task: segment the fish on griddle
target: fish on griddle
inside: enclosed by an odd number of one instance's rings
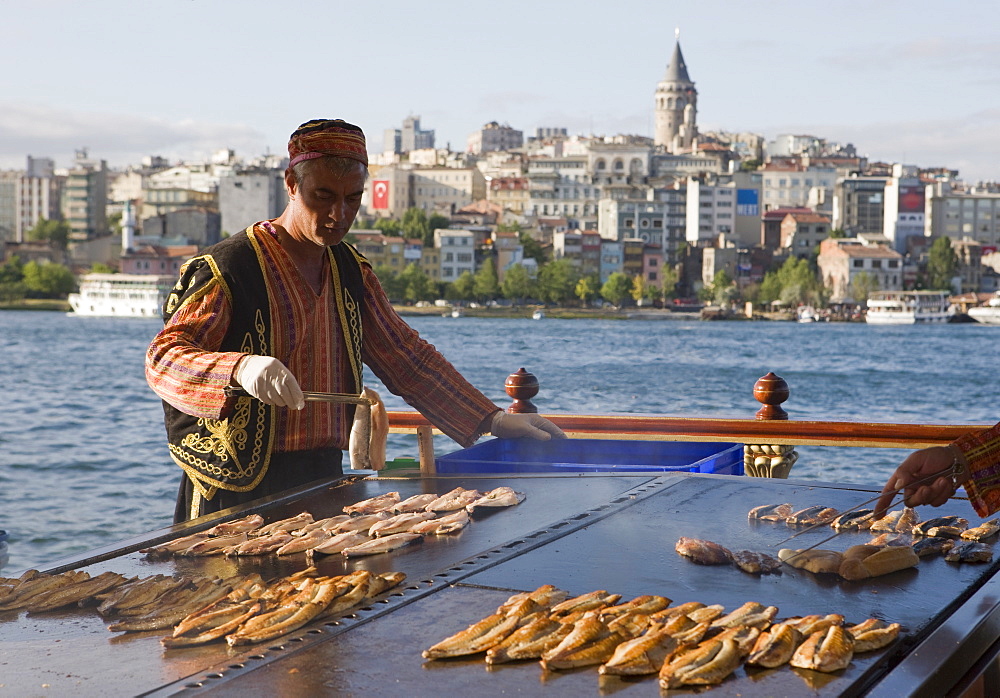
[[[410,532],[428,536],[433,535],[445,535],[457,532],[469,525],[470,519],[468,512],[464,509],[460,509],[451,514],[448,514],[442,517],[418,522],[409,529]],[[432,514],[434,512],[425,512]]]
[[[902,509],[888,512],[884,517],[873,522],[869,530],[875,532],[904,532],[908,533],[912,530],[912,526],[917,523],[917,515],[914,509],[910,507],[905,507]]]
[[[466,510],[471,514],[478,508],[498,508],[514,506],[525,500],[525,493],[515,492],[512,488],[505,486],[501,486],[484,494],[480,497],[465,506]]]
[[[393,505],[389,511],[394,514],[409,513],[420,511],[424,511],[426,506],[435,500],[440,496],[435,493],[428,493],[414,495]]]
[[[774,606],[765,606],[757,602],[745,602],[741,607],[729,613],[714,620],[711,625],[712,628],[731,628],[741,626],[748,626],[758,628],[767,628],[779,610]]]
[[[414,512],[398,514],[384,520],[376,522],[368,531],[368,535],[374,537],[380,537],[410,531],[416,524],[433,519],[438,515],[434,512],[425,512]]]
[[[775,668],[788,662],[805,637],[800,630],[788,623],[779,623],[763,631],[758,637],[747,659],[747,664],[769,668]]]
[[[921,538],[911,545],[918,557],[931,557],[937,555],[942,555],[951,550],[955,543],[953,539],[935,536]]]
[[[329,555],[332,554],[341,553],[344,549],[355,546],[370,540],[367,535],[353,531],[347,531],[347,532],[336,534],[312,548],[312,552]]]
[[[283,556],[311,550],[328,541],[331,537],[330,532],[319,528],[304,534],[292,537],[290,541],[279,547],[275,551],[276,555]]]
[[[332,531],[334,534],[338,534],[357,531],[366,533],[377,522],[389,519],[390,515],[385,511],[381,511],[376,513],[354,517],[336,526]]]
[[[746,550],[732,552],[733,563],[741,570],[747,573],[755,575],[770,574],[781,574],[781,561],[776,558],[764,553]]]
[[[918,536],[937,536],[954,538],[958,538],[962,532],[968,529],[969,525],[968,520],[958,516],[944,516],[930,519],[919,523],[914,526],[912,530],[913,535]]]
[[[343,512],[352,515],[368,515],[387,510],[392,508],[400,502],[400,496],[398,492],[390,492],[360,501],[354,504],[343,507]]]
[[[294,536],[301,536],[316,530],[320,530],[332,532],[340,525],[352,519],[350,515],[343,514],[317,520],[291,532]]]
[[[859,531],[864,530],[868,530],[874,522],[874,510],[870,509],[861,509],[845,513],[832,520],[830,524],[833,528],[839,531],[855,530]]]
[[[855,653],[872,651],[883,648],[897,638],[900,630],[900,623],[888,623],[880,619],[870,618],[860,624],[847,627],[847,630],[855,640],[854,649]]]
[[[782,622],[799,630],[803,634],[803,639],[818,631],[824,630],[835,625],[843,625],[845,619],[843,615],[839,614],[829,614],[825,615],[813,614],[806,616],[788,619]]]
[[[205,533],[211,536],[217,536],[230,535],[255,531],[264,525],[264,518],[259,514],[252,514],[245,517],[219,524],[205,531]]]
[[[256,529],[255,536],[266,536],[281,531],[289,531],[296,530],[314,521],[313,516],[308,512],[303,512],[295,516],[276,521]]]
[[[720,683],[738,667],[742,659],[740,650],[735,640],[729,637],[722,639],[707,639],[693,649],[677,653],[664,663],[659,674],[659,685],[665,689],[672,689],[686,684],[705,685]]]
[[[547,651],[557,645],[571,632],[573,625],[559,622],[541,614],[515,631],[499,643],[487,650],[485,660],[487,664],[498,664],[517,660],[538,659]]]
[[[622,604],[601,608],[598,617],[603,621],[608,622],[615,617],[630,613],[642,615],[649,615],[666,609],[672,601],[668,598],[656,595],[642,595]]]
[[[37,613],[55,610],[87,599],[96,594],[108,591],[122,585],[127,581],[125,577],[115,572],[104,572],[102,574],[61,587],[34,598],[24,606],[29,613]]]
[[[990,547],[985,544],[974,541],[957,541],[954,545],[945,555],[945,560],[949,562],[964,563],[979,563],[990,562],[992,559],[992,551]]]
[[[707,565],[715,565],[730,564],[732,560],[732,553],[724,547],[714,542],[705,540],[685,537],[680,537],[675,546],[676,552],[698,564]]]
[[[879,547],[900,546],[907,546],[912,544],[912,536],[904,533],[900,533],[884,532],[872,538],[867,545]]]
[[[804,669],[809,669],[828,673],[846,668],[853,658],[855,641],[852,635],[844,627],[837,625],[833,625],[824,630],[820,630],[813,633],[797,648],[789,662],[791,666]]]
[[[821,505],[816,505],[802,509],[791,514],[785,519],[786,524],[796,526],[800,525],[809,526],[824,524],[829,523],[837,517],[839,512],[835,509]]]
[[[651,674],[659,672],[666,659],[680,646],[679,642],[668,633],[661,629],[654,629],[641,636],[623,642],[616,647],[611,657],[599,669],[600,675],[622,675],[626,676]]]
[[[779,504],[763,505],[755,507],[748,512],[748,520],[752,521],[756,520],[765,521],[785,521],[793,512],[793,506],[789,503]]]
[[[435,659],[468,655],[485,651],[500,643],[518,627],[519,617],[500,613],[496,613],[483,619],[448,637],[423,651],[422,656],[427,659]]]
[[[482,493],[474,489],[468,490],[461,487],[460,486],[434,500],[425,506],[425,511],[440,512],[448,512],[463,509],[482,497]]]
[[[1000,533],[1000,519],[996,518],[984,522],[978,526],[966,530],[961,533],[960,537],[967,540],[982,541],[993,537]]]
[[[341,554],[348,558],[379,554],[389,552],[424,539],[420,534],[410,533],[399,533],[382,537],[352,546],[344,549]]]
[[[541,665],[545,670],[560,670],[605,663],[611,658],[616,647],[628,638],[610,629],[597,617],[587,615],[576,622],[568,635],[557,645],[542,654]]]

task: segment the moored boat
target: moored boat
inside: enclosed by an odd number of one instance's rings
[[[159,317],[162,311],[162,307],[175,282],[175,278],[170,276],[130,274],[93,273],[84,275],[80,279],[80,289],[78,293],[69,294],[68,299],[74,313],[83,316],[140,317]]]
[[[866,322],[870,324],[915,324],[949,322],[956,311],[949,303],[947,292],[931,291],[879,291],[869,295],[867,305]]]
[[[983,324],[1000,325],[1000,292],[997,292],[985,305],[972,307],[968,309],[967,314],[975,321]]]

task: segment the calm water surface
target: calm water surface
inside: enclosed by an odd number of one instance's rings
[[[749,418],[760,405],[752,397],[753,382],[771,370],[789,382],[792,397],[784,404],[793,419],[991,424],[1000,419],[1000,379],[997,369],[1000,328],[966,324],[925,327],[872,327],[862,324],[667,321],[529,320],[422,317],[410,322],[448,357],[469,380],[500,405],[510,404],[502,386],[507,375],[522,366],[537,375],[542,387],[535,401],[541,412],[658,414]],[[180,472],[166,454],[161,405],[143,379],[143,352],[161,324],[156,320],[81,318],[59,313],[0,311],[0,527],[10,534],[10,558],[0,576],[47,565],[67,555],[84,551],[169,524]],[[799,447],[800,457],[791,474],[794,478],[881,484],[907,450]],[[414,437],[391,436],[388,457],[417,455]],[[368,374],[368,384],[380,392],[390,409],[407,408]],[[452,441],[438,436],[439,453],[459,448]]]

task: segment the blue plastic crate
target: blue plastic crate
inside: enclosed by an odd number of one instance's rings
[[[543,473],[576,472],[689,472],[743,475],[743,444],[688,442],[583,439],[564,439],[545,441],[526,439],[492,439],[436,458],[436,465],[438,473]]]

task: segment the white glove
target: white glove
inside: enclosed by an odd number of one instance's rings
[[[284,364],[272,356],[248,355],[241,360],[235,374],[235,379],[249,394],[267,404],[301,410],[305,405],[304,396],[296,379]]]
[[[552,422],[537,414],[529,413],[511,414],[500,410],[492,419],[490,433],[498,437],[508,439],[529,437],[537,440],[546,441],[552,438],[566,438],[565,433]]]

